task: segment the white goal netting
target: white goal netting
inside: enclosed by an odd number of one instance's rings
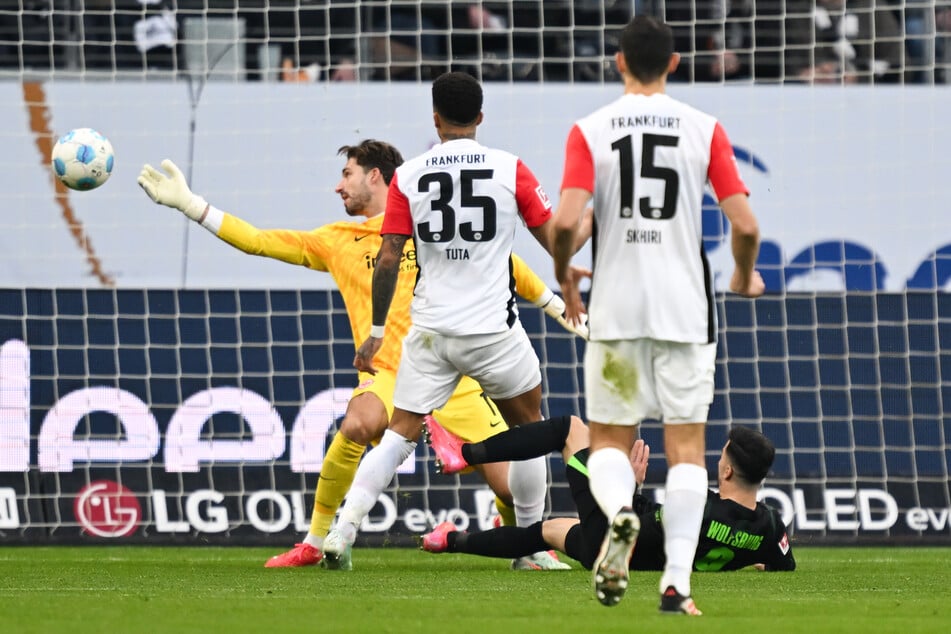
[[[173,157],[198,193],[259,226],[307,229],[345,218],[334,189],[341,165],[335,149],[371,136],[391,141],[410,157],[436,141],[428,111],[429,80],[446,69],[471,72],[486,82],[486,118],[479,139],[519,154],[556,198],[564,140],[572,121],[619,93],[612,59],[619,31],[636,10],[657,15],[671,23],[683,59],[668,92],[718,116],[729,132],[764,233],[760,263],[769,294],[755,303],[723,293],[730,271],[728,227],[709,196],[704,218],[705,245],[717,282],[721,333],[716,395],[707,436],[711,478],[729,424],[763,429],[779,449],[764,495],[783,510],[798,539],[829,543],[883,539],[947,543],[951,536],[949,373],[951,369],[951,222],[948,218],[951,79],[951,2],[902,0],[666,1],[363,2],[300,0],[17,0],[0,4],[0,108],[5,124],[0,162],[0,401],[0,542],[143,540],[287,543],[308,525],[317,471],[353,384],[353,344],[341,299],[327,275],[239,254],[173,212],[150,203],[134,183],[141,165]],[[437,477],[422,446],[374,511],[362,535],[372,541],[399,540],[446,516],[476,527],[489,526],[493,498],[476,478]],[[580,361],[584,346],[531,305],[520,308],[544,366],[546,414],[584,413]],[[103,188],[79,194],[53,184],[48,153],[60,133],[91,126],[109,137],[116,151],[116,171]],[[551,457],[551,514],[572,513],[559,457]],[[647,490],[664,482],[661,429],[655,422],[642,430],[654,449]],[[555,289],[550,262],[525,233],[516,250]]]

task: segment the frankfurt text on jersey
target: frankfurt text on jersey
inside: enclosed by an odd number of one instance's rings
[[[475,153],[471,154],[443,155],[432,156],[427,158],[425,163],[426,167],[441,167],[454,165],[469,164],[485,163],[485,154],[481,153]]]
[[[630,128],[637,127],[649,127],[669,129],[679,129],[680,121],[679,117],[648,115],[640,115],[638,116],[631,116],[611,117],[611,123],[612,129]]]

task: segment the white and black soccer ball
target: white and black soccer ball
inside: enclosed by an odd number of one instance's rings
[[[52,151],[51,163],[54,174],[62,183],[71,189],[81,191],[88,191],[99,187],[105,183],[111,175],[114,165],[114,152],[111,143],[105,136],[90,128],[78,128],[70,131],[58,139]]]

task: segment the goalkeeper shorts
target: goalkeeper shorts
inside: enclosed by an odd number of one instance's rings
[[[494,403],[483,392],[480,386],[471,378],[464,376],[444,407],[433,411],[433,414],[443,427],[468,442],[479,442],[508,428]],[[374,394],[381,401],[387,412],[388,419],[392,417],[393,407],[393,396],[396,374],[392,371],[380,369],[375,376],[368,373],[359,373],[359,386],[353,390],[352,397],[369,392]]]

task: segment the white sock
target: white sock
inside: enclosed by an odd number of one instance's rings
[[[663,514],[665,537],[666,566],[660,582],[660,591],[662,592],[672,584],[682,596],[691,596],[690,577],[699,536],[708,489],[707,473],[705,468],[695,464],[681,463],[670,468],[667,475]]]
[[[631,506],[635,490],[635,479],[629,457],[621,450],[611,447],[606,447],[590,453],[587,463],[591,493],[610,522],[622,508]]]
[[[349,543],[354,541],[358,527],[364,518],[374,506],[381,493],[390,482],[400,464],[414,452],[416,443],[389,429],[384,434],[379,444],[365,455],[358,468],[352,484],[340,513],[337,528]]]
[[[510,490],[512,494],[517,526],[526,527],[543,520],[547,489],[547,460],[544,455],[533,459],[521,461],[514,461],[510,463],[508,479]]]
[[[324,536],[319,536],[308,533],[303,542],[312,546],[318,549],[322,549],[324,540]]]

